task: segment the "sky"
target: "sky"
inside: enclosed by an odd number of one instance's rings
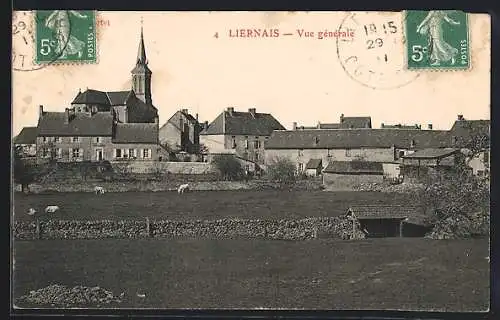
[[[46,111],[65,111],[80,89],[90,88],[105,91],[130,90],[130,72],[135,64],[142,20],[146,50],[152,77],[152,101],[159,111],[161,125],[178,109],[187,109],[193,114],[198,113],[201,121],[211,121],[227,107],[234,107],[236,111],[246,111],[254,106],[258,112],[272,113],[285,127],[291,129],[293,121],[305,126],[339,121],[340,114],[347,116],[372,116],[372,126],[378,128],[382,124],[433,124],[434,129],[449,129],[459,113],[468,119],[490,119],[490,17],[484,14],[474,14],[469,17],[469,35],[471,50],[471,69],[464,71],[409,71],[404,69],[404,41],[402,13],[356,13],[356,24],[351,21],[349,12],[282,12],[276,13],[251,12],[99,12],[97,41],[98,62],[94,64],[70,65],[54,65],[31,71],[13,71],[13,136],[25,126],[37,126],[39,105],[43,105]],[[392,38],[383,36],[384,46],[375,53],[366,49],[362,26],[373,22],[379,25],[394,20],[399,31]],[[279,29],[280,36],[271,38],[229,37],[237,33],[236,29]],[[353,55],[360,66],[376,69],[379,78],[372,80],[358,74],[352,64],[345,62]],[[353,29],[353,36],[347,41],[337,41],[334,37],[318,38],[318,32],[333,31]],[[389,62],[383,65],[376,59],[389,54]],[[313,37],[304,37],[302,30],[315,33]]]

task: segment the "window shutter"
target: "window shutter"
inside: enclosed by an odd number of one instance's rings
[[[139,158],[143,158],[143,149],[138,149],[139,151]]]

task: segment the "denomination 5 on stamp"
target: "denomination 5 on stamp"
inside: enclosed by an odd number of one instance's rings
[[[442,69],[449,70],[470,68],[470,50],[469,33],[467,13],[456,10],[436,10],[432,11],[406,11],[405,16],[407,67],[409,69],[433,69],[438,70]]]
[[[97,61],[96,56],[96,20],[94,11],[86,10],[79,11],[71,10],[54,10],[50,11],[36,11],[35,16],[35,62],[40,64],[57,62],[82,63],[94,63]]]

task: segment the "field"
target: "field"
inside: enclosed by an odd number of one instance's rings
[[[125,291],[128,300],[122,307],[185,308],[234,308],[351,309],[390,309],[463,311],[484,310],[488,308],[489,291],[488,240],[436,241],[432,239],[387,239],[348,241],[317,240],[294,242],[287,241],[187,240],[114,240],[18,241],[15,245],[16,266],[14,292],[16,297],[51,284],[101,286],[118,294]],[[137,297],[138,291],[147,295],[142,299]]]
[[[121,307],[184,308],[258,308],[327,309],[386,309],[467,311],[488,309],[489,296],[488,239],[442,241],[413,238],[389,238],[357,241],[338,241],[330,239],[319,239],[302,241],[257,240],[162,239],[120,240],[59,240],[15,241],[14,296],[18,297],[51,284],[97,286],[110,290],[117,295],[124,291],[126,299]],[[279,191],[253,192],[193,192],[181,196],[174,192],[142,193],[108,193],[102,196],[86,193],[62,193],[30,195],[15,194],[15,219],[31,219],[25,213],[31,206],[39,211],[48,205],[58,205],[62,209],[51,217],[58,219],[78,219],[163,217],[171,219],[210,219],[228,217],[271,219],[290,217],[336,216],[345,213],[349,205],[370,204],[408,204],[402,196],[365,192],[287,192]],[[145,292],[146,298],[137,297],[138,292]]]
[[[404,197],[375,192],[344,192],[264,191],[215,191],[211,192],[193,192],[179,195],[175,192],[141,192],[107,193],[99,197],[92,193],[62,193],[26,195],[19,193],[15,193],[15,220],[32,219],[26,213],[30,207],[42,212],[47,205],[57,205],[62,209],[50,218],[61,219],[138,218],[147,216],[152,217],[163,217],[171,219],[188,219],[195,218],[210,219],[226,217],[255,218],[289,218],[323,216],[336,216],[346,213],[347,208],[351,205],[384,203],[389,204],[394,203],[405,204]]]

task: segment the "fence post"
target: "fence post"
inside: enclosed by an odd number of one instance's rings
[[[149,217],[146,217],[146,228],[147,236],[150,237],[152,236],[151,231],[150,222]]]
[[[41,233],[40,222],[38,218],[36,218],[35,221],[36,226],[35,237],[38,240],[42,239],[41,238]]]

